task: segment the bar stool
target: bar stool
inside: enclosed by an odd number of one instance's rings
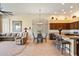
[[[61,52],[63,55],[63,51],[67,49],[68,51],[69,49],[69,55],[72,55],[70,54],[71,50],[70,51],[71,47],[71,43],[70,42],[63,39],[61,38],[63,37],[58,35],[57,37],[58,43],[58,49],[59,49],[63,50]],[[69,47],[66,47],[67,44]]]
[[[64,40],[61,42],[62,46],[62,55],[65,48],[66,51],[66,49],[69,50],[69,55],[71,55],[71,43],[68,41]],[[66,47],[67,44],[69,47]]]
[[[61,43],[62,41],[62,37],[58,35],[56,35],[56,46],[58,49],[59,51],[61,49],[61,45],[63,45]]]

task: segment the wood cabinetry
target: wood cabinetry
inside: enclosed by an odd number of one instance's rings
[[[60,29],[58,28],[67,29],[79,29],[79,21],[75,22],[69,23],[49,23],[50,27],[50,29]]]
[[[77,56],[79,56],[79,44],[77,44],[77,48],[76,53],[77,51]]]
[[[70,24],[70,29],[79,29],[79,21],[71,23]]]
[[[79,20],[77,24],[78,30],[79,28]]]
[[[72,22],[70,25],[70,29],[71,29],[75,28],[72,26],[74,26]]]
[[[70,24],[68,23],[50,23],[50,29],[58,29],[60,28],[65,29],[69,29],[70,28]]]

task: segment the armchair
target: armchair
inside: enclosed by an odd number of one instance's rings
[[[15,40],[16,44],[21,45],[25,44],[26,43],[26,39],[24,38],[26,38],[26,34],[24,33],[20,33],[20,35],[19,33],[17,37],[15,37]]]

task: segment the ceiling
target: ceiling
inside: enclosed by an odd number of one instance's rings
[[[44,14],[50,14],[63,15],[69,15],[79,10],[79,3],[1,3],[1,9],[4,10],[10,11],[14,13],[15,14],[39,14],[37,13]]]

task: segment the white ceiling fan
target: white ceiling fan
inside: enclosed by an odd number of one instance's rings
[[[0,4],[0,11],[2,14],[9,15],[13,15],[13,13],[9,11],[3,10],[2,9],[1,2]]]

